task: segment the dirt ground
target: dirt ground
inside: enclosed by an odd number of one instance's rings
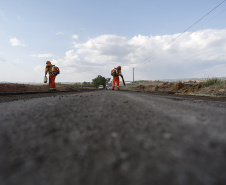
[[[181,95],[208,96],[212,96],[225,97],[226,95],[226,85],[223,86],[219,88],[219,86],[215,85],[213,85],[208,87],[204,87],[199,83],[193,83],[169,82],[158,82],[153,81],[155,82],[145,82],[140,84],[142,85],[133,86],[127,85],[125,88],[123,85],[119,88],[122,90],[137,91],[141,92],[154,93],[160,93],[173,94],[178,93]],[[42,85],[20,84],[14,83],[0,83],[0,94],[9,93],[14,93],[35,92],[48,92],[49,90],[49,86],[48,84]],[[81,87],[70,85],[61,85],[56,87],[58,92],[65,91],[69,91],[90,90],[96,90],[96,88],[85,87]]]
[[[191,83],[173,82],[146,82],[134,87],[129,87],[128,90],[132,90],[146,92],[168,92],[179,93],[188,94],[207,95],[226,95],[226,85],[220,86],[214,85],[207,87],[202,87],[201,83]]]
[[[26,84],[8,83],[3,83],[1,84],[0,85],[0,93],[10,93],[27,92],[45,92],[49,91],[49,86],[48,84],[44,85],[34,85]],[[74,91],[88,89],[94,89],[92,88],[85,88],[69,85],[60,85],[62,86],[57,86],[57,91]]]

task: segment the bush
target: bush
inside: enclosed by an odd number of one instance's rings
[[[92,85],[96,87],[100,86],[98,85],[103,85],[105,88],[106,83],[106,79],[100,75],[99,74],[96,78],[92,79]]]
[[[224,83],[225,82],[217,78],[212,78],[210,79],[205,80],[207,81],[201,82],[202,87],[208,87],[212,85],[220,85]]]

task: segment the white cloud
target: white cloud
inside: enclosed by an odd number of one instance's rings
[[[150,79],[148,80],[190,77],[196,77],[202,75],[199,73],[211,73],[211,75],[223,75],[226,70],[226,29],[220,30],[207,29],[191,33],[188,31],[171,43],[170,42],[179,35],[145,36],[139,35],[129,39],[125,37],[113,35],[102,35],[98,37],[90,39],[84,43],[74,43],[74,48],[66,52],[64,58],[52,60],[64,71],[65,79],[70,79],[74,76],[82,81],[88,81],[100,74],[106,77],[110,77],[110,72],[112,68],[121,65],[126,80],[132,80],[132,68],[135,67],[135,79]],[[62,79],[64,78],[62,74]]]
[[[56,35],[64,35],[64,32],[57,32]]]
[[[21,46],[25,47],[28,46],[28,43],[27,43],[22,40],[17,39],[19,38],[13,37],[12,38],[11,37],[9,41],[12,46]]]
[[[55,56],[51,54],[35,54],[30,56],[33,56],[31,57],[40,58],[53,58]]]
[[[39,65],[35,67],[34,70],[36,72],[43,72],[43,74],[45,70],[45,66]]]
[[[73,36],[72,34],[72,38],[77,39],[79,38],[79,36],[74,34]]]

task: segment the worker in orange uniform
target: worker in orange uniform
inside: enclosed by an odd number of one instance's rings
[[[49,81],[50,91],[56,91],[56,86],[55,81],[56,75],[52,73],[52,65],[50,61],[47,61],[46,63],[45,74],[45,78],[48,72],[49,76]]]
[[[122,76],[121,71],[121,66],[116,67],[118,68],[114,68],[111,72],[112,77],[113,75],[113,79],[112,90],[114,90],[115,84],[116,82],[117,86],[117,90],[119,90],[119,76]]]

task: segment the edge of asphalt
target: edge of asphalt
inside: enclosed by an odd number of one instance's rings
[[[164,91],[143,91],[125,90],[119,90],[123,92],[141,93],[157,95],[166,95],[170,96],[175,95],[173,96],[190,97],[202,97],[218,98],[222,98],[226,100],[226,94],[207,94],[201,93],[203,94],[193,93],[182,93],[178,92]],[[47,91],[29,92],[0,92],[0,96],[20,95],[35,94],[49,94],[64,93],[68,93],[83,92],[100,91],[102,90],[74,90],[72,91]]]

